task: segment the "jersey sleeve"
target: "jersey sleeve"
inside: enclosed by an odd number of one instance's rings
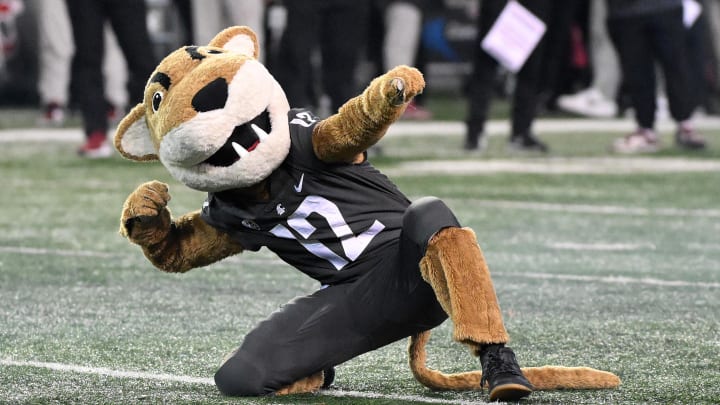
[[[314,152],[312,136],[313,129],[321,119],[308,110],[304,109],[291,109],[288,114],[291,142],[290,152],[286,162],[296,168],[303,170],[323,170],[325,167],[325,163],[318,159]]]

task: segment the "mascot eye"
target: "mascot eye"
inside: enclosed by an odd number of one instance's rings
[[[210,54],[220,54],[224,52],[217,50],[216,50],[208,50],[207,53]]]
[[[154,93],[152,100],[152,107],[154,112],[157,112],[163,99],[163,93],[159,91],[158,91]]]

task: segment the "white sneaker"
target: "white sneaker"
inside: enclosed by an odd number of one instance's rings
[[[90,159],[98,159],[107,158],[113,155],[113,150],[109,144],[105,133],[101,131],[95,131],[87,138],[85,143],[77,151],[80,156]]]
[[[566,95],[560,96],[557,100],[558,107],[564,111],[584,116],[599,118],[611,118],[616,116],[617,112],[617,106],[615,102],[607,98],[597,89],[592,87],[571,95]]]
[[[659,139],[653,130],[641,128],[636,131],[614,141],[612,147],[613,151],[617,153],[626,154],[651,153],[657,152],[659,149]]]

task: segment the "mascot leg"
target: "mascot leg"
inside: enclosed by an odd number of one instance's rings
[[[247,372],[248,368],[246,362],[240,361],[236,358],[238,351],[236,350],[226,356],[220,368],[215,375],[215,383],[220,392],[229,396],[257,396],[270,394],[263,389],[260,383],[252,378],[252,374]],[[274,395],[284,395],[310,393],[314,393],[321,389],[328,388],[333,382],[335,375],[335,369],[331,367],[321,371],[282,387],[273,392]]]
[[[276,395],[285,395],[317,392],[320,388],[325,386],[324,381],[324,374],[322,371],[307,377],[299,380],[287,386],[282,388],[275,392]]]
[[[509,341],[488,269],[481,251],[476,241],[474,232],[468,228],[453,228],[444,228],[433,236],[429,242],[426,253],[420,263],[421,274],[426,281],[431,284],[439,301],[454,323],[453,339],[468,344],[474,349],[484,344],[503,344]]]
[[[488,268],[472,230],[455,226],[447,226],[441,229],[437,227],[432,237],[428,239],[425,254],[420,263],[420,268],[423,279],[431,285],[440,304],[453,321],[454,327],[453,339],[468,345],[479,358],[483,369],[483,383],[487,381],[490,391],[490,400],[517,400],[532,393],[532,386],[523,375],[511,349],[504,345],[510,339],[505,329],[501,313]],[[418,200],[419,206],[433,206],[427,213],[435,218],[442,216],[441,210],[450,211],[442,201],[436,199]]]
[[[287,386],[282,388],[275,392],[275,395],[285,395],[307,393],[314,393],[321,389],[327,389],[332,385],[335,375],[335,371],[333,367],[329,368],[305,378],[299,380]]]

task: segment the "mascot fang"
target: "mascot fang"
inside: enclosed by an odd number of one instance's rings
[[[229,355],[215,374],[216,385],[224,395],[243,396],[313,392],[331,385],[335,366],[357,356],[410,336],[410,368],[419,382],[436,390],[489,390],[489,400],[517,400],[537,389],[589,389],[618,387],[620,380],[612,373],[581,367],[550,366],[521,369],[510,347],[490,274],[473,230],[462,227],[449,208],[438,198],[426,197],[410,202],[395,185],[366,160],[366,150],[379,141],[411,100],[425,88],[421,72],[401,65],[374,79],[362,94],[346,102],[336,114],[322,120],[306,110],[291,109],[281,87],[259,60],[256,36],[248,27],[231,27],[218,34],[207,46],[187,46],[173,52],[162,61],[148,80],[143,100],[120,122],[114,144],[123,157],[137,161],[160,161],[173,177],[191,188],[208,193],[201,209],[174,218],[167,207],[170,196],[166,185],[155,180],[141,185],[126,199],[122,212],[120,233],[139,246],[153,265],[166,272],[184,272],[240,253],[267,247],[287,263],[318,281],[322,287],[310,295],[292,300],[249,332],[240,347]],[[464,344],[478,357],[482,370],[449,375],[425,367],[425,347],[430,330],[449,318],[453,321],[453,339]]]

